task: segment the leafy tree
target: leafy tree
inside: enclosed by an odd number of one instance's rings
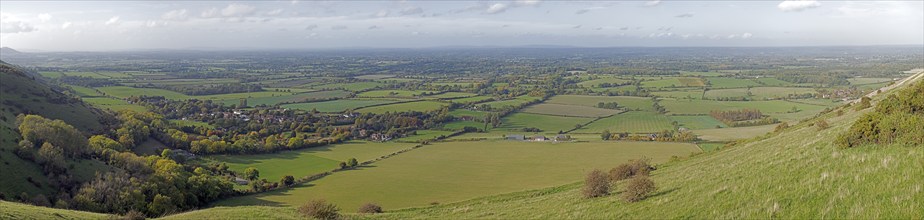
[[[285,186],[290,186],[294,185],[295,181],[295,179],[294,177],[290,175],[285,175],[280,181],[281,184]]]
[[[250,181],[254,181],[258,179],[260,175],[259,171],[257,168],[251,167],[249,167],[244,170],[244,178],[250,180]]]
[[[65,167],[65,160],[63,155],[63,151],[59,148],[54,146],[49,142],[45,142],[39,150],[36,156],[36,162],[42,164],[45,168],[46,173],[55,173],[59,172],[64,171]]]
[[[610,139],[612,135],[609,130],[604,130],[601,135],[602,140],[608,140]]]
[[[347,162],[347,166],[350,167],[354,167],[358,166],[358,161],[354,158],[350,158]]]

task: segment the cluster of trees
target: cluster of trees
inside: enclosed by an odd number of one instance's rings
[[[691,132],[687,130],[683,130],[675,132],[670,130],[664,130],[660,132],[651,134],[631,134],[627,132],[617,133],[612,133],[608,130],[604,130],[601,134],[601,140],[619,140],[642,141],[676,142],[687,142],[697,140],[696,135]]]
[[[38,195],[32,204],[47,205],[53,204],[59,208],[69,208],[96,212],[119,213],[141,213],[148,216],[158,216],[169,213],[201,207],[212,201],[235,194],[232,185],[227,176],[216,174],[208,167],[180,164],[169,158],[158,156],[140,157],[129,150],[135,146],[128,146],[105,135],[96,135],[87,139],[76,129],[60,120],[51,120],[35,115],[21,115],[16,118],[22,139],[17,154],[26,159],[31,159],[46,167],[47,175],[61,181],[53,181],[54,187],[61,190],[49,197]],[[72,161],[99,160],[112,168],[86,183],[78,183],[72,176],[71,168],[65,165]],[[120,133],[117,129],[113,134]],[[123,134],[127,137],[133,134]]]
[[[613,109],[617,109],[620,107],[617,102],[598,102],[597,105],[598,108]]]
[[[718,120],[731,127],[735,127],[754,126],[772,124],[777,123],[780,121],[774,118],[765,117],[760,110],[754,109],[742,109],[740,110],[727,110],[729,111],[714,110],[710,111],[710,116]]]
[[[209,84],[203,85],[199,84],[195,85],[170,85],[152,84],[139,85],[142,87],[148,87],[159,88],[174,91],[188,95],[210,95],[217,94],[240,93],[263,91],[262,87],[257,84],[229,83],[230,84]]]
[[[586,175],[582,194],[586,198],[605,197],[615,190],[616,183],[623,180],[627,180],[626,189],[622,194],[622,198],[627,202],[637,202],[643,200],[652,192],[657,189],[654,183],[647,175],[655,168],[650,166],[648,159],[636,159],[620,165],[612,169],[608,173],[598,170],[594,170]]]
[[[842,133],[834,143],[843,148],[857,147],[869,144],[880,144],[884,145],[893,144],[909,146],[924,146],[924,110],[924,82],[917,82],[908,88],[891,95],[879,102],[874,110],[861,116],[850,128],[847,132]]]

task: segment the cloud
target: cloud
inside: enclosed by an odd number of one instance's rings
[[[310,24],[312,25],[308,25],[305,29],[306,30],[310,30],[308,31],[316,29],[319,26],[315,24]]]
[[[0,33],[26,33],[36,31],[38,30],[35,27],[30,24],[20,21],[3,21],[0,25]]]
[[[784,1],[777,5],[778,9],[785,12],[797,12],[821,6],[820,2],[813,0],[788,0]]]
[[[372,16],[376,17],[386,17],[390,14],[388,10],[381,10]]]
[[[62,29],[66,29],[70,27],[72,24],[72,22],[67,21],[69,22],[64,22],[61,26]]]
[[[373,26],[369,26],[367,29],[371,30],[374,29],[380,29],[382,28],[376,25],[371,25]]]
[[[519,0],[515,2],[516,5],[521,6],[537,6],[542,2],[538,0]]]
[[[233,3],[221,10],[221,15],[227,17],[235,17],[252,15],[256,10],[256,8],[252,6],[249,5]]]
[[[603,27],[597,27],[592,30],[597,30],[598,31],[603,29]]]
[[[105,22],[105,25],[111,25],[118,24],[118,23],[120,19],[120,17],[119,16],[116,16],[112,17]]]
[[[661,2],[661,0],[650,0],[652,1],[648,1],[644,3],[644,6],[651,7],[659,5]]]
[[[400,11],[399,14],[404,15],[409,15],[420,14],[424,12],[422,8],[420,7],[409,7]]]
[[[52,19],[52,15],[51,15],[47,13],[43,13],[38,15],[39,20],[44,23],[45,22],[50,21],[48,20]]]
[[[333,26],[332,25],[331,30],[344,30],[349,28],[346,26],[340,25],[336,25],[338,26]]]
[[[188,11],[185,9],[178,9],[176,10],[172,10],[165,13],[161,16],[162,19],[169,20],[179,21],[186,20],[188,17]]]
[[[270,16],[274,16],[282,14],[285,11],[282,9],[276,9],[268,12],[266,12],[266,15]]]
[[[496,14],[505,12],[509,7],[507,4],[500,3],[496,3],[487,8],[484,13],[487,14]]]
[[[745,33],[741,35],[742,40],[743,39],[747,39],[752,37],[753,35],[750,33]]]
[[[621,31],[625,31],[629,29],[629,27],[622,27],[618,29]]]
[[[689,18],[694,16],[694,14],[692,13],[685,13],[677,15],[674,17],[679,18]]]
[[[578,29],[582,27],[582,25],[575,25],[577,26],[574,26],[571,28]]]
[[[582,14],[586,13],[590,11],[589,9],[581,9],[576,11],[575,10],[575,14]]]
[[[159,27],[163,27],[167,25],[167,22],[163,22],[151,20],[150,20],[145,23],[146,28],[147,27],[152,28]]]

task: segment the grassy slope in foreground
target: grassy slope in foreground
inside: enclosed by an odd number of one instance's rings
[[[112,219],[113,216],[107,214],[103,214],[79,211],[50,208],[10,202],[0,201],[0,219],[18,219],[22,220],[29,219],[34,219],[38,220],[45,219]]]
[[[411,218],[530,218],[604,219],[625,218],[876,218],[905,218],[918,219],[924,217],[924,177],[924,148],[901,146],[873,146],[850,149],[839,149],[831,144],[837,135],[845,131],[861,113],[848,108],[844,116],[823,115],[833,127],[820,131],[804,123],[768,138],[663,166],[653,173],[652,177],[659,187],[652,197],[637,203],[625,203],[616,196],[593,199],[581,199],[579,183],[546,189],[509,194],[432,207],[401,210],[377,217],[398,219]],[[621,183],[615,192],[621,191],[625,187]]]

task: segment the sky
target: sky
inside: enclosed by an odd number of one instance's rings
[[[301,49],[324,48],[417,48],[462,46],[505,47],[549,45],[586,47],[763,46],[914,45],[924,45],[924,1],[875,1],[861,2],[839,1],[693,1],[689,0],[615,1],[548,1],[536,0],[502,1],[248,1],[235,2],[215,1],[51,1],[5,1],[0,1],[0,46],[29,51],[101,51],[155,49]]]

